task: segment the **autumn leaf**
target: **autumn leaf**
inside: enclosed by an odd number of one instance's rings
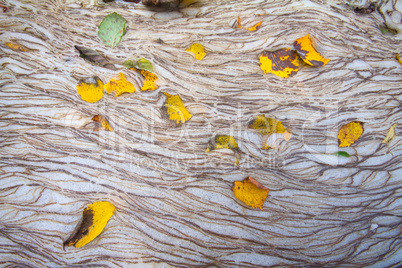
[[[372,2],[369,6],[365,7],[355,7],[354,10],[355,13],[366,14],[372,13],[372,12],[376,10],[376,5],[373,3]]]
[[[113,129],[109,124],[105,117],[101,115],[96,115],[91,119],[94,121],[99,123],[101,127],[101,129],[107,130],[109,131],[113,131]]]
[[[299,69],[299,58],[296,52],[288,48],[286,49],[281,49],[273,52],[269,52],[265,51],[263,53],[260,57],[260,66],[264,73],[272,73],[280,77],[287,78],[297,73]]]
[[[281,121],[279,121],[273,118],[268,118],[264,116],[266,115],[259,115],[249,123],[248,127],[256,130],[263,135],[269,135],[275,132],[278,133],[284,133],[286,128],[282,125]]]
[[[303,37],[296,40],[293,45],[304,62],[308,64],[316,67],[320,67],[326,65],[330,60],[323,57],[318,53],[312,45],[312,42],[310,38],[308,33],[307,35]]]
[[[75,47],[79,52],[81,57],[90,62],[100,66],[106,68],[113,70],[116,70],[116,68],[113,64],[109,63],[109,61],[99,53],[94,50],[81,46],[75,46]]]
[[[26,52],[30,50],[26,47],[22,45],[15,42],[6,42],[3,44],[15,51],[24,52]]]
[[[166,118],[176,123],[176,125],[180,125],[184,123],[189,120],[192,116],[188,111],[183,104],[182,100],[179,95],[172,95],[164,92],[163,94],[167,97],[162,107],[162,115]]]
[[[194,53],[195,58],[198,60],[202,60],[206,54],[202,45],[198,43],[195,43],[190,46],[190,47],[186,49],[186,51]]]
[[[399,53],[397,53],[396,56],[396,58],[401,65],[402,65],[402,60],[399,55]]]
[[[250,31],[254,31],[258,30],[262,23],[261,21],[257,23],[253,26],[249,28],[245,28]],[[237,26],[240,30],[242,27],[242,26],[240,17],[239,16],[237,22]]]
[[[351,145],[357,141],[363,133],[364,132],[363,123],[358,121],[354,121],[345,125],[343,125],[339,131],[338,138],[339,143],[339,147],[347,147]]]
[[[101,80],[97,77],[93,77],[85,80],[80,80],[78,85],[77,86],[77,91],[81,98],[85,101],[92,103],[99,101],[103,96],[104,95],[103,90],[103,84]]]
[[[119,44],[126,30],[126,25],[127,21],[121,16],[115,12],[113,12],[104,18],[99,26],[98,35],[105,45],[113,48]]]
[[[247,29],[250,31],[254,31],[258,30],[262,23],[261,21],[259,22],[253,26]]]
[[[236,198],[243,202],[248,206],[254,208],[258,208],[263,209],[263,205],[269,193],[269,189],[260,184],[256,180],[249,176],[242,181],[235,181],[232,189]]]
[[[63,243],[63,248],[66,246],[75,246],[76,248],[80,248],[90,242],[98,236],[103,230],[111,217],[114,213],[115,209],[114,205],[106,201],[99,201],[91,204],[86,208],[84,209],[83,214],[82,220],[78,227],[72,236]]]
[[[241,29],[242,28],[241,21],[240,17],[238,17],[237,23],[238,29]]]
[[[131,68],[129,69],[134,70],[141,74],[144,78],[144,83],[142,87],[141,88],[142,91],[150,91],[154,90],[158,88],[158,86],[156,83],[156,82],[158,79],[157,75],[151,72],[146,70],[142,70],[135,68]]]
[[[209,152],[216,149],[228,149],[232,150],[235,154],[236,160],[236,164],[239,165],[240,161],[240,151],[236,140],[233,136],[225,135],[217,135],[209,141],[207,147],[206,152]]]
[[[135,92],[135,88],[133,84],[126,80],[124,75],[123,73],[119,73],[119,78],[118,80],[114,79],[111,79],[108,83],[104,85],[104,87],[108,94],[109,94],[114,91],[116,92],[116,97],[119,96],[124,93],[133,93]]]
[[[396,125],[398,124],[393,124],[390,128],[388,132],[386,137],[385,138],[382,142],[383,143],[389,144],[390,141],[396,136],[395,131]]]

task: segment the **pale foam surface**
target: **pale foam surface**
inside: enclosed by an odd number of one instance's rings
[[[378,27],[397,13],[358,15],[340,1],[198,1],[175,13],[155,13],[137,5],[119,2],[106,5],[94,5],[96,1],[84,1],[84,10],[74,1],[50,1],[7,1],[12,10],[0,16],[1,42],[15,40],[34,51],[22,53],[1,45],[1,76],[0,118],[2,149],[0,153],[0,263],[5,266],[56,267],[158,267],[207,265],[224,267],[289,266],[365,266],[382,267],[400,262],[401,232],[401,138],[397,137],[387,146],[380,144],[392,123],[401,124],[401,87],[402,67],[394,59],[396,52],[402,52],[400,36],[381,35]],[[290,47],[294,40],[310,33],[319,51],[331,60],[325,67],[317,69],[303,66],[297,75],[287,80],[261,72],[257,57],[263,50]],[[61,245],[74,229],[85,206],[97,200],[111,201],[117,209],[101,236],[81,249],[69,248],[64,252]],[[95,66],[79,57],[73,45],[83,45],[96,50],[117,62],[143,57],[151,60],[162,85],[156,92],[139,92],[141,81],[136,74],[123,69],[114,71]],[[121,71],[136,86],[137,92],[115,98],[107,94],[97,104],[82,102],[75,89],[79,79],[98,75],[105,83]],[[261,150],[261,137],[245,127],[258,113],[277,118],[295,134],[289,142],[279,140],[274,151]],[[231,190],[232,182],[250,175],[271,190],[263,211],[250,209],[235,198]],[[97,37],[97,27],[104,16],[114,11],[128,19],[128,31],[116,49],[106,48]],[[180,95],[193,117],[184,126],[176,128],[160,115],[164,91]],[[331,154],[337,151],[337,133],[340,125],[355,120],[364,121],[365,133],[357,144],[344,149],[352,158],[338,158]],[[233,153],[228,150],[205,152],[207,141],[216,134],[235,135],[243,153],[240,166],[236,167]],[[92,115],[106,113],[115,132],[93,132]],[[184,50],[194,42],[202,43],[209,54],[201,61],[197,61]],[[263,21],[259,31],[249,32],[231,27],[239,15],[245,25]],[[382,9],[390,9],[389,0]]]

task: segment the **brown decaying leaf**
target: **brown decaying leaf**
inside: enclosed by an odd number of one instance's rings
[[[100,126],[98,129],[102,129],[110,131],[113,131],[113,129],[110,125],[106,118],[104,116],[100,115],[96,115],[91,119],[95,122],[98,122]]]
[[[373,3],[372,2],[369,6],[365,7],[360,7],[362,8],[356,7],[354,8],[354,12],[362,14],[367,14],[371,13],[376,10],[376,5]]]
[[[79,52],[81,57],[90,62],[102,67],[112,70],[116,70],[116,67],[107,60],[106,58],[96,51],[88,48],[87,47],[79,46],[76,45],[75,47]]]

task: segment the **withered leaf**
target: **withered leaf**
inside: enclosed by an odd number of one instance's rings
[[[376,10],[376,5],[373,3],[372,2],[369,6],[365,7],[360,7],[362,8],[356,7],[354,8],[354,12],[362,14],[367,14],[371,13]]]
[[[250,176],[241,181],[235,181],[232,189],[234,193],[236,198],[243,202],[248,206],[250,206],[253,208],[259,208],[262,210],[265,201],[269,193],[269,189],[265,187]]]
[[[312,42],[309,36],[309,34],[307,34],[307,35],[303,37],[296,40],[295,41],[293,45],[296,50],[301,58],[303,59],[303,61],[310,65],[317,67],[321,67],[327,64],[330,60],[325,58],[319,54],[316,50],[312,45]]]
[[[112,70],[116,70],[116,67],[107,60],[106,58],[96,51],[82,46],[77,46],[76,44],[75,49],[77,49],[79,52],[81,57],[90,62],[102,67],[107,68]]]
[[[99,201],[91,204],[86,208],[84,209],[82,218],[81,222],[77,227],[73,234],[63,243],[63,248],[66,246],[74,246],[79,249],[94,239],[102,232],[109,220],[113,215],[115,210],[115,206],[109,202],[105,201]]]
[[[103,82],[97,77],[92,77],[84,80],[80,80],[78,85],[77,86],[77,91],[81,98],[85,101],[92,103],[99,101],[103,96],[104,95],[103,88]]]
[[[390,141],[396,136],[395,129],[397,124],[393,124],[390,128],[387,134],[387,135],[382,142],[383,143],[389,144]]]
[[[109,123],[105,117],[101,115],[97,115],[93,116],[92,120],[99,123],[100,127],[99,129],[105,129],[103,130],[113,131],[113,129],[110,125]]]
[[[339,131],[338,135],[339,147],[347,147],[351,145],[357,141],[363,133],[364,132],[363,123],[358,121],[354,121],[344,125],[343,125]]]
[[[264,51],[260,57],[260,66],[262,70],[266,73],[270,72],[280,77],[286,78],[292,76],[298,72],[299,68],[299,58],[297,53],[289,48],[285,49],[281,49],[273,52]]]
[[[172,95],[165,92],[164,91],[164,95],[167,97],[162,107],[162,116],[174,122],[178,126],[184,123],[189,120],[192,116],[185,107],[179,95]]]
[[[240,153],[241,153],[236,140],[233,136],[225,135],[215,135],[215,137],[210,140],[207,147],[206,152],[209,152],[216,149],[229,149],[233,151],[235,155],[236,159],[236,164],[239,165],[240,161]]]
[[[25,52],[29,51],[30,50],[26,47],[22,45],[17,43],[18,42],[6,42],[3,44],[10,48],[14,50],[14,51]]]

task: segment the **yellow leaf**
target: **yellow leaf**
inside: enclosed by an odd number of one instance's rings
[[[308,64],[316,67],[320,67],[326,65],[330,60],[323,57],[318,53],[312,45],[311,39],[309,38],[309,34],[305,36],[296,40],[293,45],[302,59]]]
[[[402,60],[399,55],[399,53],[397,53],[396,56],[396,58],[401,65],[402,65]]]
[[[389,144],[390,141],[396,136],[395,131],[396,125],[398,124],[395,124],[391,126],[386,137],[382,142],[383,143]]]
[[[358,121],[354,121],[345,125],[343,125],[339,131],[338,138],[339,143],[339,147],[347,147],[351,145],[358,140],[363,133],[364,132],[363,123],[362,123]]]
[[[259,183],[254,179],[250,177],[246,177],[243,181],[235,181],[232,189],[234,193],[236,198],[245,203],[247,206],[251,206],[253,208],[259,208],[262,210],[263,205],[269,193],[269,189],[265,187]]]
[[[285,133],[285,128],[282,124],[281,121],[279,121],[273,118],[268,118],[264,116],[266,115],[259,115],[249,123],[248,127],[254,129],[255,129],[263,135],[269,135],[275,132],[278,133]]]
[[[299,58],[296,52],[288,48],[286,49],[282,49],[272,52],[264,52],[260,57],[260,66],[262,70],[266,73],[270,72],[280,77],[286,78],[293,75],[297,73],[299,69]]]
[[[114,79],[112,79],[108,82],[110,83],[105,84],[104,87],[108,94],[109,94],[114,91],[116,92],[116,97],[119,96],[124,93],[133,93],[135,92],[135,88],[133,84],[126,80],[124,75],[123,73],[119,73],[119,78],[118,80]]]
[[[236,140],[233,136],[225,135],[216,135],[215,137],[211,139],[208,143],[208,148],[207,146],[206,152],[209,152],[216,149],[228,149],[232,150],[235,154],[236,160],[236,164],[239,165],[240,163],[240,159],[239,161],[240,155],[240,151]]]
[[[206,54],[202,45],[198,43],[195,43],[190,46],[190,47],[186,49],[186,51],[191,52],[193,52],[196,59],[198,60],[202,60]]]
[[[80,80],[79,84],[77,86],[77,91],[81,98],[85,101],[92,103],[99,101],[103,96],[104,95],[103,90],[103,84],[101,80],[97,77],[93,77],[85,80]]]
[[[248,28],[249,31],[255,31],[261,26],[262,22],[261,21],[259,22],[252,27]]]
[[[238,24],[238,29],[241,29],[242,28],[241,24],[241,20],[239,16],[238,18],[238,22],[237,20]]]
[[[17,43],[9,42],[5,42],[4,44],[10,48],[16,51],[25,52],[29,51],[30,50],[26,47]]]
[[[109,124],[105,117],[101,115],[96,115],[91,119],[96,122],[97,122],[101,125],[102,129],[108,130],[109,131],[113,131],[113,129]]]
[[[63,243],[63,247],[72,245],[76,247],[76,248],[80,248],[90,242],[98,236],[103,230],[111,217],[114,213],[115,209],[114,205],[106,201],[99,201],[91,204],[83,211],[83,217],[81,223],[72,236]]]
[[[189,120],[192,116],[187,110],[184,106],[182,101],[179,95],[171,95],[167,93],[164,93],[167,98],[162,107],[162,112],[164,116],[170,120],[174,121],[177,125],[184,123]]]
[[[144,84],[141,88],[142,91],[151,91],[157,89],[158,87],[155,83],[155,82],[158,78],[155,74],[146,70],[141,70],[140,73],[145,77]]]

